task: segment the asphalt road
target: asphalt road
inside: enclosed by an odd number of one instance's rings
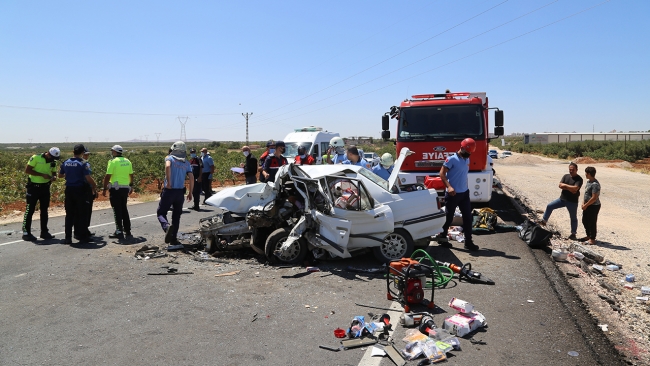
[[[386,312],[354,304],[386,308],[396,305],[386,299],[385,280],[379,276],[353,273],[346,270],[348,266],[371,268],[378,266],[371,254],[349,259],[316,263],[321,272],[307,272],[304,267],[284,268],[268,266],[246,253],[224,258],[230,264],[196,261],[181,252],[173,264],[170,257],[137,261],[133,252],[143,244],[163,246],[163,233],[154,215],[157,202],[130,206],[134,235],[139,238],[140,244],[124,245],[110,241],[107,237],[112,230],[112,213],[106,210],[93,213],[94,231],[107,240],[91,244],[66,246],[58,243],[62,235],[49,242],[20,242],[19,223],[0,226],[0,365],[61,365],[94,364],[141,365],[393,365],[389,359],[370,359],[363,348],[337,352],[318,349],[319,345],[337,345],[333,332],[336,327],[347,328],[354,316]],[[462,365],[616,365],[622,363],[612,347],[593,322],[545,252],[538,250],[532,251],[512,232],[475,236],[480,252],[466,252],[458,242],[451,250],[433,244],[427,249],[436,259],[460,264],[467,262],[497,283],[493,286],[472,284],[454,279],[446,288],[435,291],[437,309],[433,319],[440,326],[452,310],[446,304],[452,296],[471,302],[487,319],[488,327],[472,337],[486,343],[479,345],[461,338],[462,351],[453,351],[447,363]],[[497,194],[491,206],[509,223],[521,221],[506,197]],[[183,214],[181,231],[197,230],[198,218],[210,215],[212,210],[197,213],[189,211]],[[173,266],[190,275],[153,276],[146,273],[164,272],[163,266]],[[50,218],[50,232],[63,232],[63,217]],[[394,337],[398,346],[403,347],[404,328],[397,326]],[[242,271],[232,276],[214,277],[232,271]],[[569,356],[568,351],[578,352],[579,356]]]

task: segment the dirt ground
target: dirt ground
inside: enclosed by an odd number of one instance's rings
[[[635,299],[642,296],[641,286],[650,286],[650,252],[647,247],[650,230],[646,214],[650,208],[650,175],[641,173],[644,167],[624,162],[596,162],[587,158],[577,159],[579,173],[584,179],[584,169],[588,166],[593,166],[597,169],[596,177],[601,184],[602,189],[600,198],[602,206],[598,219],[598,244],[589,248],[604,256],[606,260],[622,265],[622,269],[618,271],[604,270],[603,274],[586,272],[592,265],[581,265],[580,261],[570,255],[567,263],[560,263],[560,269],[578,278],[567,277],[594,317],[602,325],[607,324],[607,332],[618,350],[627,355],[630,362],[640,364],[650,364],[650,342],[649,338],[650,328],[649,302]],[[548,203],[560,196],[558,184],[562,176],[568,172],[568,161],[515,153],[512,157],[494,160],[494,169],[505,190],[520,199],[525,206],[532,210],[532,215],[540,219]],[[566,239],[570,233],[569,213],[563,208],[553,212],[548,224],[549,229],[558,233],[552,240],[553,249],[568,247],[572,242]],[[581,209],[578,210],[578,237],[583,237],[585,232],[581,222]],[[631,283],[625,281],[626,274],[634,274],[636,281]],[[625,284],[632,285],[632,289],[624,288]],[[608,297],[603,299],[600,295]]]

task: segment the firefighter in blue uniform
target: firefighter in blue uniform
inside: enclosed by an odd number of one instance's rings
[[[390,153],[384,153],[380,159],[380,163],[371,169],[375,174],[379,176],[385,180],[388,180],[393,170],[394,166],[394,159]]]

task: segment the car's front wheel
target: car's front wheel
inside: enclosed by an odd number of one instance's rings
[[[410,256],[414,250],[414,242],[410,234],[404,229],[396,229],[395,231],[387,236],[380,246],[374,248],[373,251],[376,258],[382,263],[386,263]]]
[[[280,249],[287,239],[291,231],[291,228],[279,228],[271,233],[266,240],[265,253],[268,259],[272,263],[277,263],[277,262],[289,264],[297,264],[302,262],[305,258],[307,254],[308,248],[306,241],[302,237],[296,241],[284,252],[280,255],[274,254]]]

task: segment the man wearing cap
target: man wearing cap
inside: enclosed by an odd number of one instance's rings
[[[468,180],[468,176],[470,161],[469,156],[476,150],[476,142],[471,138],[466,138],[461,142],[461,146],[457,153],[448,157],[445,161],[440,171],[440,178],[446,187],[445,200],[446,220],[443,226],[443,232],[439,234],[436,238],[442,246],[450,248],[452,246],[447,239],[447,233],[453,219],[456,208],[458,206],[462,214],[463,222],[463,231],[465,239],[465,248],[472,251],[478,250],[480,248],[472,242],[472,212],[469,191]]]
[[[157,216],[162,228],[166,233],[164,242],[173,245],[177,244],[177,237],[182,211],[185,188],[185,182],[186,176],[189,176],[189,182],[190,188],[187,194],[187,202],[192,201],[192,193],[194,186],[194,179],[191,165],[186,159],[186,144],[182,141],[178,141],[171,146],[171,152],[165,159],[165,174],[164,187],[162,191],[157,212]],[[167,219],[167,213],[173,205],[171,225]]]
[[[266,180],[263,171],[265,161],[268,156],[272,156],[274,154],[275,150],[275,142],[272,140],[268,140],[266,144],[266,151],[262,153],[262,154],[259,159],[259,166],[257,171],[259,172],[259,181],[263,183],[267,181]]]
[[[196,211],[200,210],[199,204],[200,200],[200,194],[202,187],[202,175],[203,161],[197,156],[195,148],[190,148],[190,165],[192,169],[192,173],[194,178],[192,193],[194,204],[193,206],[188,208]]]
[[[84,236],[92,237],[95,233],[90,232],[89,228],[91,220],[92,213],[94,200],[98,197],[98,193],[95,187],[93,191],[92,186],[87,180],[84,187],[84,191],[86,199],[86,218],[85,231],[81,233],[77,233],[75,230],[75,238],[77,239]],[[92,175],[92,170],[91,165],[89,161],[90,152],[86,146],[82,157],[84,161],[88,165],[88,170]]]
[[[86,148],[81,144],[76,144],[73,151],[74,157],[69,159],[62,163],[59,173],[59,178],[65,178],[66,182],[65,195],[65,235],[64,244],[72,244],[72,231],[73,227],[79,241],[84,242],[91,241],[88,234],[87,215],[88,211],[87,206],[87,195],[85,185],[89,183],[92,194],[96,193],[96,184],[90,173],[90,167],[82,158]]]
[[[354,145],[350,145],[347,150],[347,160],[343,161],[342,164],[349,165],[354,165],[363,167],[367,169],[371,169],[371,165],[360,155],[358,148]]]
[[[108,161],[106,174],[103,180],[103,188],[102,195],[106,197],[106,191],[110,189],[110,193],[109,198],[114,214],[116,229],[114,233],[109,235],[109,238],[126,239],[132,238],[131,231],[131,226],[127,203],[128,197],[132,190],[133,176],[133,168],[131,162],[126,158],[122,156],[123,148],[119,145],[114,145],[111,149],[112,159]]]
[[[258,163],[256,158],[252,154],[249,146],[242,146],[242,152],[245,157],[245,162],[240,165],[244,170],[243,174],[246,180],[246,184],[253,184],[257,183],[257,167]]]
[[[307,150],[305,146],[300,145],[298,148],[297,152],[298,154],[295,158],[294,162],[298,165],[314,165],[316,162],[314,158],[310,155],[307,154]]]
[[[55,161],[60,158],[60,150],[56,147],[52,147],[45,153],[33,155],[29,160],[25,169],[25,173],[28,174],[28,180],[26,186],[26,202],[27,206],[25,211],[22,229],[23,231],[22,239],[26,241],[33,241],[37,240],[35,236],[31,234],[31,229],[32,217],[36,207],[36,203],[40,201],[40,224],[41,228],[40,237],[43,239],[51,239],[55,237],[50,234],[47,226],[48,222],[48,209],[50,201],[50,186],[52,181],[56,180],[56,165]]]
[[[208,148],[201,148],[201,157],[203,165],[202,172],[202,187],[204,194],[204,199],[203,204],[212,194],[212,183],[213,175],[215,168],[214,162],[207,149]]]
[[[282,141],[277,141],[275,144],[275,149],[270,149],[269,152],[273,150],[273,154],[269,154],[264,163],[263,174],[265,178],[266,182],[275,182],[275,179],[277,172],[281,166],[289,164],[287,160],[282,154],[286,151],[286,144]]]

